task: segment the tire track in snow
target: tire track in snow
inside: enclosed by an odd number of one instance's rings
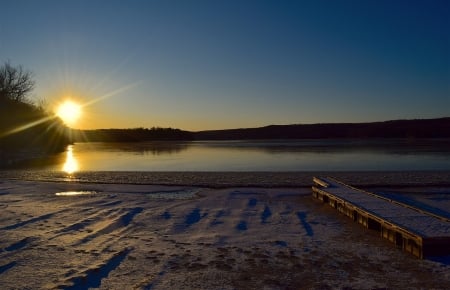
[[[117,209],[110,209],[108,210],[102,211],[98,211],[94,214],[78,222],[72,224],[56,231],[53,233],[57,233],[54,236],[49,238],[49,240],[52,240],[56,238],[64,235],[68,235],[76,233],[84,229],[97,223],[102,220],[109,219],[113,218],[119,214],[119,210]]]
[[[0,249],[0,253],[4,251],[7,252],[11,252],[19,250],[27,246],[33,239],[34,238],[27,237],[2,249]]]
[[[18,263],[14,261],[4,265],[0,265],[0,275],[12,268]]]
[[[110,222],[105,226],[100,229],[92,234],[86,236],[82,239],[74,244],[74,246],[81,245],[87,243],[96,238],[103,235],[112,233],[126,227],[133,221],[134,217],[143,211],[144,208],[138,207],[130,210],[125,214],[121,216]]]
[[[314,232],[310,224],[306,221],[307,215],[307,213],[303,212],[297,212],[297,216],[302,225],[306,232],[307,236],[311,237],[314,236]]]
[[[82,290],[86,289],[95,288],[99,288],[103,279],[108,277],[110,273],[117,269],[130,253],[132,249],[125,249],[115,254],[103,264],[97,267],[89,269],[77,276],[71,278],[67,281],[73,285],[69,286],[65,285],[60,285],[58,288]]]
[[[21,227],[38,222],[45,220],[47,220],[60,213],[67,211],[66,209],[64,210],[46,214],[39,216],[23,221],[7,226],[0,228],[0,230],[14,230]]]

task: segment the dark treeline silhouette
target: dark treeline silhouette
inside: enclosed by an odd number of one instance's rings
[[[450,138],[450,117],[445,118],[408,120],[398,120],[381,122],[363,123],[341,123],[319,124],[291,125],[273,125],[257,128],[218,130],[202,131],[196,132],[184,131],[179,129],[154,127],[149,129],[144,128],[126,129],[72,130],[72,137],[74,142],[127,142],[150,141],[172,141],[195,140],[252,140],[275,139],[341,139],[358,138],[362,139],[375,138]]]
[[[72,140],[75,142],[128,142],[151,141],[170,141],[193,140],[193,132],[184,131],[179,129],[155,127],[151,128],[117,129],[108,129],[86,130],[71,130]]]
[[[46,154],[52,152],[63,150],[70,140],[67,137],[67,129],[60,119],[56,118],[45,110],[43,106],[34,104],[28,97],[34,86],[31,73],[22,69],[22,67],[14,67],[7,62],[0,67],[0,166],[5,166],[23,159]]]
[[[323,139],[340,138],[344,139],[349,138],[450,138],[450,117],[445,118],[410,120],[398,120],[381,122],[363,123],[341,123],[319,124],[289,125],[273,125],[259,128],[241,129],[203,131],[194,133],[195,140],[239,140],[262,139]]]
[[[41,109],[31,104],[23,103],[6,99],[0,96],[0,151],[10,152],[32,148],[49,152],[53,152],[63,149],[69,142],[67,135],[66,128],[60,120],[51,116]]]

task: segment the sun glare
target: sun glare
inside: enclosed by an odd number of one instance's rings
[[[69,174],[73,174],[75,172],[79,169],[77,160],[75,158],[73,154],[73,146],[71,145],[69,145],[66,154],[66,159],[62,169],[65,172]]]
[[[80,117],[82,112],[81,111],[81,106],[78,104],[72,101],[66,101],[59,105],[56,111],[56,115],[60,118],[62,119],[62,121],[68,125],[72,125],[76,123],[76,122]]]

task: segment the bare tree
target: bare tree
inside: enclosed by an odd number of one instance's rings
[[[0,98],[6,98],[15,101],[29,103],[30,101],[28,98],[29,93],[33,90],[35,84],[32,78],[32,73],[23,69],[22,66],[18,66],[14,67],[9,62],[5,62],[0,68]]]

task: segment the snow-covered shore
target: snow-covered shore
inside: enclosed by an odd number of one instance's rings
[[[140,184],[188,186],[197,186],[215,188],[244,187],[311,187],[313,176],[332,176],[349,184],[356,186],[372,187],[389,186],[450,186],[450,171],[358,171],[338,172],[334,171],[328,172],[195,172],[141,172],[97,171],[93,172],[85,171],[77,172],[68,178],[66,173],[59,171],[19,170],[17,171],[0,171],[0,177],[11,179],[39,181],[74,181],[82,183],[103,183]]]
[[[370,289],[379,288],[402,289],[450,289],[450,268],[448,264],[427,260],[419,260],[396,249],[373,232],[364,229],[333,210],[313,200],[309,188],[296,183],[289,187],[275,187],[280,184],[273,180],[270,187],[227,187],[224,181],[215,188],[199,186],[201,177],[197,177],[197,185],[182,182],[178,185],[124,184],[87,182],[39,181],[24,181],[17,177],[0,181],[0,289],[7,289],[256,289]],[[434,175],[424,179],[438,183],[445,178]],[[172,181],[180,180],[180,174],[171,176]],[[258,181],[268,176],[256,174]],[[220,178],[230,178],[229,173]],[[83,194],[71,195],[67,192]]]

